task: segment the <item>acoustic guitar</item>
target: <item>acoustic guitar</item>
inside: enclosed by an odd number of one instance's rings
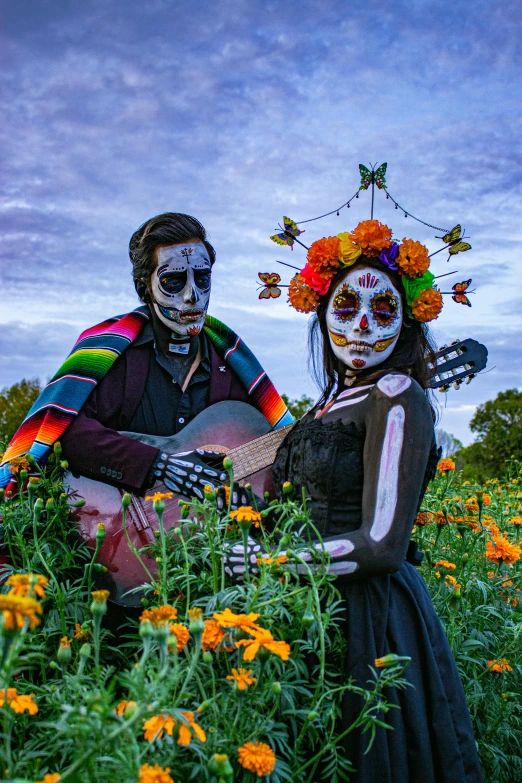
[[[246,403],[235,401],[219,402],[204,410],[177,435],[162,437],[126,432],[122,434],[171,453],[203,448],[221,451],[233,460],[235,480],[242,483],[250,483],[256,495],[262,497],[266,490],[273,496],[271,469],[277,451],[293,424],[274,431],[259,411]],[[97,525],[102,522],[106,528],[106,537],[97,560],[108,569],[106,575],[98,575],[97,586],[109,589],[112,601],[124,606],[140,606],[140,593],[126,594],[146,581],[144,569],[129,549],[122,524],[122,489],[81,476],[66,473],[65,480],[73,499],[83,498],[86,505],[70,510],[81,535],[90,547],[94,548]],[[430,387],[446,390],[450,384],[459,384],[466,379],[470,379],[487,365],[487,349],[475,340],[466,340],[437,351]],[[158,522],[151,502],[131,494],[131,503],[127,512],[127,531],[134,546],[139,549],[153,541]],[[181,517],[180,496],[176,495],[165,501],[164,523],[167,530],[176,525]],[[156,564],[152,559],[141,555],[152,574],[156,574]],[[170,491],[161,485],[156,485],[152,491]]]

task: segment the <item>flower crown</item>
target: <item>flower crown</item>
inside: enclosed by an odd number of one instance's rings
[[[322,238],[312,243],[308,250],[306,266],[291,279],[288,293],[290,305],[299,312],[308,313],[316,310],[321,298],[328,293],[333,278],[339,270],[350,267],[358,261],[361,256],[377,257],[384,266],[400,275],[404,288],[407,314],[423,324],[437,318],[443,307],[442,294],[434,284],[434,275],[429,271],[430,261],[427,248],[418,241],[404,238],[400,244],[393,241],[391,228],[377,220],[366,220],[359,223],[352,232],[344,232],[332,237]]]

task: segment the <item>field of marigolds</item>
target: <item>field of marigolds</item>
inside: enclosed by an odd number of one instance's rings
[[[184,504],[179,528],[166,532],[162,520],[165,499],[157,494],[150,499],[158,518],[158,535],[148,551],[157,561],[158,573],[124,631],[116,632],[110,595],[95,582],[102,568],[75,532],[69,509],[75,504],[62,483],[64,464],[58,443],[45,473],[22,461],[14,469],[20,492],[14,496],[1,495],[0,515],[3,519],[4,580],[0,597],[0,779],[23,782],[136,783],[224,783],[349,781],[351,765],[342,753],[343,734],[338,731],[339,702],[346,689],[362,700],[361,714],[349,730],[364,731],[370,744],[375,726],[385,724],[391,690],[408,687],[408,659],[390,655],[369,667],[367,682],[344,682],[339,677],[345,642],[339,630],[340,601],[324,552],[314,552],[314,572],[301,555],[309,550],[310,523],[303,498],[294,498],[290,485],[283,499],[270,504],[270,533],[265,527],[266,512],[247,507],[219,515],[213,491],[201,502]],[[506,477],[480,486],[462,481],[451,460],[443,460],[425,498],[413,534],[425,556],[421,569],[451,643],[464,684],[487,783],[518,783],[522,778],[522,581],[520,540],[522,536],[522,475],[518,462],[509,463]],[[247,581],[234,584],[224,571],[222,555],[228,541],[245,540],[249,534],[259,537],[268,553]],[[100,548],[106,532],[100,524],[97,539]],[[123,495],[123,514],[129,498]]]

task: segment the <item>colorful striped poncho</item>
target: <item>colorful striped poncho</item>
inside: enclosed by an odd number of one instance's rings
[[[8,487],[13,477],[9,468],[10,460],[30,453],[38,463],[44,464],[52,447],[79,412],[93,389],[109,370],[117,359],[137,337],[149,319],[148,306],[142,306],[127,314],[109,319],[83,332],[68,357],[41,393],[12,439],[3,456],[0,466],[0,488]],[[204,330],[217,352],[238,376],[251,398],[252,402],[275,429],[290,423],[294,420],[285,404],[257,359],[241,339],[231,329],[214,317],[206,315]]]

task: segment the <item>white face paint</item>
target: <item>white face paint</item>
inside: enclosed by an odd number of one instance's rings
[[[360,370],[380,364],[392,353],[401,330],[403,311],[400,295],[387,274],[367,266],[361,266],[349,271],[330,296],[326,318],[331,347],[335,356],[347,367],[353,370]]]
[[[150,286],[154,308],[159,319],[175,334],[180,337],[198,334],[203,327],[209,301],[211,285],[211,265],[207,250],[200,240],[160,247],[157,251],[157,266],[151,277]]]

